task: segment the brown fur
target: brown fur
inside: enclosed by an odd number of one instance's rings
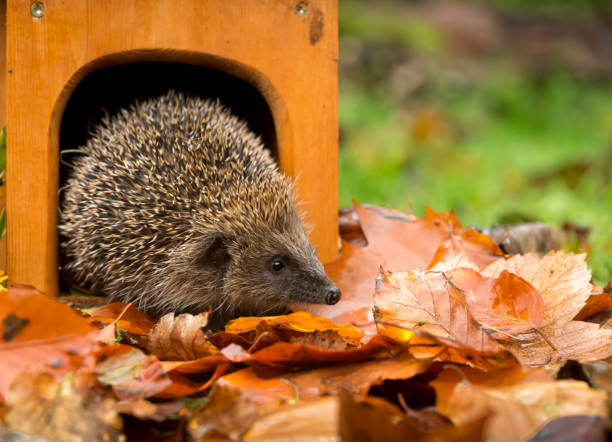
[[[327,277],[304,231],[295,205],[290,181],[279,170],[257,137],[219,102],[170,93],[133,106],[101,124],[82,149],[84,155],[77,159],[67,185],[61,218],[62,249],[70,262],[67,267],[77,280],[102,289],[113,299],[133,302],[142,309],[155,315],[171,312],[200,312],[212,307],[217,324],[241,315],[273,314],[286,310],[291,302],[329,303],[329,292],[337,290]],[[277,256],[285,265],[281,271],[274,271],[270,264]]]

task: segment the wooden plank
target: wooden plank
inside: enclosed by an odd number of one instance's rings
[[[6,30],[6,0],[0,0],[0,132],[7,122],[7,98],[6,94],[7,88],[7,75]],[[7,237],[0,238],[0,270],[7,272]],[[6,185],[3,183],[0,187],[0,213],[6,206]]]
[[[337,3],[329,0],[310,0],[305,15],[296,14],[296,1],[280,0],[184,1],[106,0],[46,0],[44,17],[37,19],[30,16],[30,0],[8,0],[8,61],[12,72],[8,80],[9,164],[9,271],[13,282],[31,283],[51,294],[57,294],[57,207],[58,135],[63,109],[74,88],[88,73],[103,66],[146,60],[178,61],[214,67],[237,76],[257,87],[270,105],[277,131],[280,166],[288,174],[297,178],[295,186],[308,222],[312,227],[311,238],[324,262],[334,259],[338,255],[337,222]]]

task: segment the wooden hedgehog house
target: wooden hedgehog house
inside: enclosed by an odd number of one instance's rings
[[[296,179],[296,191],[311,230],[311,239],[324,263],[333,260],[338,255],[337,197],[337,3],[329,0],[43,0],[7,0],[0,8],[6,8],[6,27],[0,28],[6,38],[7,50],[2,52],[7,94],[6,103],[8,140],[7,225],[8,236],[7,255],[10,283],[31,284],[51,295],[58,295],[58,208],[67,168],[60,165],[70,160],[71,152],[84,143],[88,133],[101,116],[140,99],[159,95],[171,88],[194,94],[217,97],[248,123],[250,128],[261,136],[274,153],[283,171]]]

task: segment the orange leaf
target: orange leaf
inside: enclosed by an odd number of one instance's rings
[[[543,301],[540,293],[536,290],[525,280],[505,270],[496,279],[483,277],[477,272],[471,269],[457,269],[445,273],[453,285],[462,290],[471,312],[475,319],[490,331],[491,336],[499,340],[507,339],[509,335],[521,333],[538,327],[542,321],[543,313]]]
[[[586,319],[602,311],[612,307],[612,293],[608,293],[604,292],[591,295],[587,300],[585,305],[577,314],[574,319],[578,321]]]
[[[243,369],[222,377],[217,382],[221,385],[231,385],[235,388],[239,389],[254,402],[263,404],[272,403],[293,402],[299,400],[312,399],[323,395],[338,394],[345,389],[353,394],[365,395],[371,386],[380,384],[387,379],[408,379],[425,371],[430,366],[428,362],[415,360],[408,352],[404,352],[396,357],[388,359],[347,364],[330,367],[323,367],[295,373],[284,373],[281,378],[260,378],[252,368]]]
[[[312,313],[327,317],[338,323],[355,325],[374,333],[373,319],[369,313],[372,306],[372,298],[375,288],[375,279],[381,266],[392,271],[427,267],[441,243],[447,239],[452,232],[460,233],[460,224],[453,212],[437,213],[426,207],[426,216],[413,222],[409,222],[404,219],[388,218],[377,211],[371,210],[354,203],[357,214],[368,245],[363,248],[357,247],[343,240],[341,257],[336,261],[326,265],[326,272],[332,280],[342,291],[342,301],[334,306],[316,305],[309,308]]]
[[[96,330],[86,319],[82,317],[69,307],[54,300],[32,287],[20,286],[8,288],[8,292],[0,294],[0,320],[3,325],[0,342],[20,342],[41,339],[53,338],[68,335],[84,335]]]
[[[469,311],[464,296],[449,280],[443,272],[421,271],[409,271],[396,273],[382,272],[378,285],[375,298],[375,303],[377,311],[376,317],[377,323],[388,324],[396,326],[406,330],[418,330],[439,337],[448,338],[480,352],[491,353],[503,352],[503,348],[479,325]]]
[[[347,343],[354,346],[358,345],[364,333],[354,327],[335,324],[327,318],[315,316],[307,312],[297,312],[288,315],[263,317],[242,317],[228,322],[225,327],[225,332],[230,333],[239,334],[255,330],[262,322],[276,328],[293,330],[303,333],[308,334],[318,331],[336,331],[342,338]]]
[[[559,251],[550,253],[541,258],[535,254],[515,256],[507,260],[498,260],[483,270],[482,275],[490,277],[496,277],[506,270],[519,276],[531,284],[541,294],[543,301],[543,317],[540,327],[535,331],[523,332],[502,344],[517,357],[521,363],[531,365],[559,364],[568,359],[583,361],[602,359],[612,355],[612,330],[600,328],[598,324],[576,321],[572,320],[583,307],[591,294],[590,273],[584,260],[584,256]]]
[[[208,341],[202,329],[208,324],[208,313],[204,312],[197,315],[193,315],[185,313],[175,316],[175,313],[169,313],[163,316],[155,325],[150,334],[149,341],[148,350],[160,358],[167,360],[192,360],[204,356],[218,352],[217,348]]]
[[[105,346],[94,354],[98,361],[94,371],[99,381],[104,384],[111,385],[117,397],[122,400],[135,401],[152,396],[164,390],[171,383],[159,361],[154,355],[146,355],[139,349],[125,345]]]
[[[452,234],[450,238],[440,245],[428,267],[434,269],[437,264],[454,259],[458,256],[463,256],[479,268],[483,268],[491,263],[504,256],[503,252],[489,236],[478,232],[470,228],[459,234]]]
[[[485,427],[486,440],[507,441],[525,440],[534,435],[540,427],[552,419],[563,416],[574,415],[598,415],[607,418],[606,392],[590,389],[587,383],[579,381],[552,381],[549,375],[541,370],[519,368],[485,373],[458,367],[449,367],[430,384],[436,389],[437,409],[457,425],[462,425],[485,413],[491,413]]]
[[[143,336],[147,336],[155,324],[155,321],[145,313],[139,310],[133,305],[120,302],[116,302],[101,307],[91,312],[89,322],[98,321],[108,325],[121,316],[118,322],[120,329],[130,333]]]
[[[0,395],[5,395],[12,380],[18,373],[26,369],[33,371],[38,370],[45,371],[59,380],[67,373],[75,370],[81,366],[85,356],[97,346],[98,331],[83,318],[69,307],[58,302],[31,287],[12,287],[6,293],[0,294],[0,319],[2,326],[2,338],[0,342]]]
[[[221,352],[232,362],[244,362],[253,367],[257,373],[263,376],[270,376],[289,371],[317,367],[323,364],[352,363],[379,357],[388,357],[389,352],[401,350],[405,345],[387,337],[381,336],[374,336],[370,341],[358,348],[338,351],[324,349],[310,345],[296,343],[278,342],[252,354],[248,353],[238,346],[234,344],[224,348]]]

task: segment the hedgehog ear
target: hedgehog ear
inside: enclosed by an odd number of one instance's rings
[[[200,265],[206,268],[216,271],[220,271],[224,273],[231,260],[231,256],[229,253],[229,248],[230,240],[222,235],[216,235],[207,241],[204,245],[198,260]]]

